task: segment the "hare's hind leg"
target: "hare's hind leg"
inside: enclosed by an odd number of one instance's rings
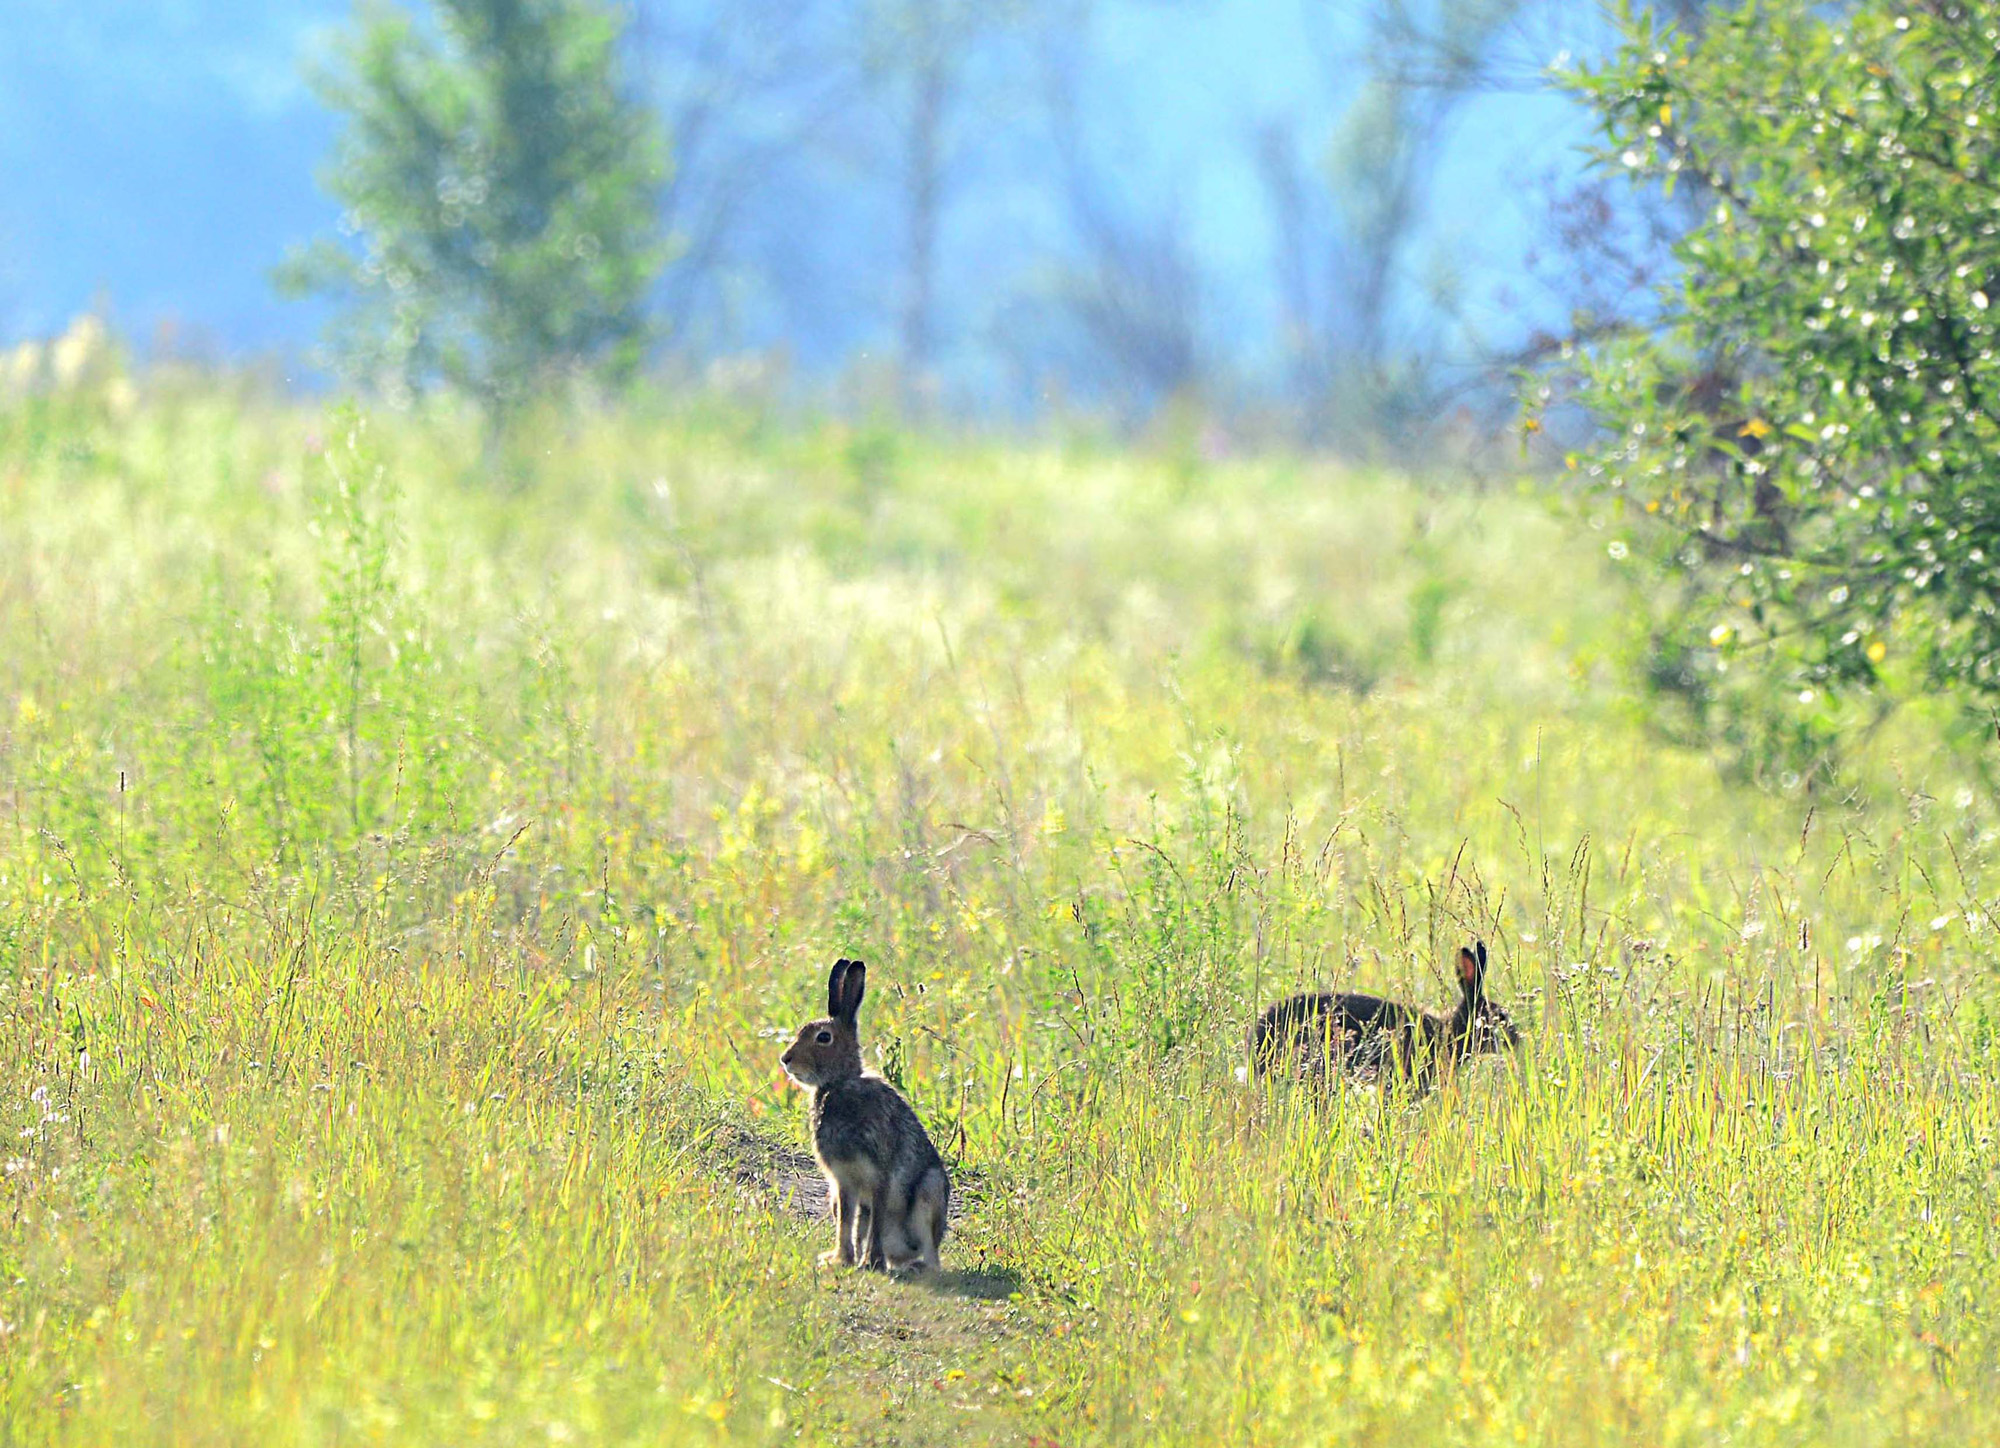
[[[912,1194],[910,1210],[903,1228],[909,1254],[903,1262],[897,1264],[899,1270],[935,1273],[941,1269],[939,1248],[946,1229],[949,1189],[948,1179],[940,1168],[933,1166],[918,1183]]]
[[[930,1174],[922,1194],[925,1208],[926,1238],[923,1244],[923,1255],[927,1269],[933,1273],[941,1271],[940,1249],[948,1228],[950,1188],[949,1180],[940,1168]]]

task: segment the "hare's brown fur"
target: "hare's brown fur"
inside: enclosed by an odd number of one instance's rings
[[[835,963],[828,982],[828,1017],[807,1022],[779,1060],[787,1075],[812,1092],[810,1116],[814,1154],[828,1182],[837,1231],[836,1245],[821,1261],[897,1271],[938,1271],[951,1188],[943,1162],[913,1109],[888,1081],[862,1069],[857,1016],[865,989],[865,964],[843,958]]]
[[[1487,955],[1483,941],[1460,950],[1457,965],[1461,1001],[1449,1016],[1437,1016],[1398,1002],[1364,994],[1323,992],[1300,994],[1271,1005],[1252,1023],[1247,1042],[1253,1072],[1259,1077],[1285,1070],[1322,1083],[1336,1068],[1360,1076],[1380,1076],[1385,1069],[1424,1088],[1439,1074],[1451,1070],[1468,1055],[1514,1047],[1521,1037],[1506,1011],[1486,997],[1484,983]]]

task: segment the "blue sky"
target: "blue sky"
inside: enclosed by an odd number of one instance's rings
[[[230,348],[268,347],[293,341],[312,325],[275,300],[263,276],[288,244],[327,222],[330,210],[313,186],[312,167],[332,132],[301,80],[299,62],[315,32],[343,15],[342,5],[204,0],[14,0],[0,11],[0,327],[13,334],[43,333],[100,300],[133,329],[170,319],[200,329]]]
[[[229,353],[300,354],[318,325],[312,309],[278,299],[267,276],[288,245],[327,230],[335,217],[312,179],[335,128],[302,79],[305,66],[352,10],[339,0],[15,0],[0,9],[0,336],[46,335],[83,308],[101,305],[141,345],[163,324]],[[1085,124],[1101,171],[1143,206],[1172,206],[1207,273],[1221,347],[1250,354],[1271,320],[1270,227],[1248,140],[1261,123],[1296,118],[1310,148],[1330,134],[1348,82],[1309,43],[1307,0],[1118,0],[1100,6],[1093,25]],[[1478,294],[1513,276],[1533,218],[1521,182],[1544,168],[1567,164],[1582,130],[1567,107],[1543,98],[1511,97],[1482,103],[1462,117],[1439,182],[1429,246],[1447,248]],[[978,345],[979,288],[1031,272],[1050,235],[1030,140],[1022,140],[1009,167],[993,166],[960,185],[946,235],[944,284],[962,294],[951,318],[961,351]],[[887,218],[859,218],[841,238],[827,234],[824,277],[870,274],[869,245],[888,229]],[[1352,36],[1352,16],[1323,4],[1311,15],[1320,35]],[[801,325],[792,311],[766,309],[765,333]],[[839,334],[846,346],[872,334],[860,319]]]

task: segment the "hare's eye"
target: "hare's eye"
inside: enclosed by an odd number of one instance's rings
[[[826,1044],[831,1042],[832,1039],[831,1032],[824,1030],[817,1032],[816,1041],[821,1044]]]

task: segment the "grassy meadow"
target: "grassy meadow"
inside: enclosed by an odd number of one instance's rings
[[[1863,742],[1836,788],[1758,787],[1645,731],[1614,668],[1620,603],[1604,534],[1520,494],[1188,449],[962,443],[686,403],[553,415],[499,459],[462,415],[347,414],[220,380],[163,376],[0,400],[0,1439],[13,1443],[1963,1444],[2000,1438],[2000,969],[2000,809],[1938,725],[1910,709]],[[786,1195],[805,1110],[774,1062],[840,953],[870,962],[863,1044],[928,1121],[966,1200],[937,1282],[910,1285],[814,1267],[833,1234]],[[1350,983],[1447,1005],[1447,952],[1479,934],[1529,1046],[1428,1098],[1263,1096],[1239,1080],[1242,1028],[1261,1001],[1305,985]]]

